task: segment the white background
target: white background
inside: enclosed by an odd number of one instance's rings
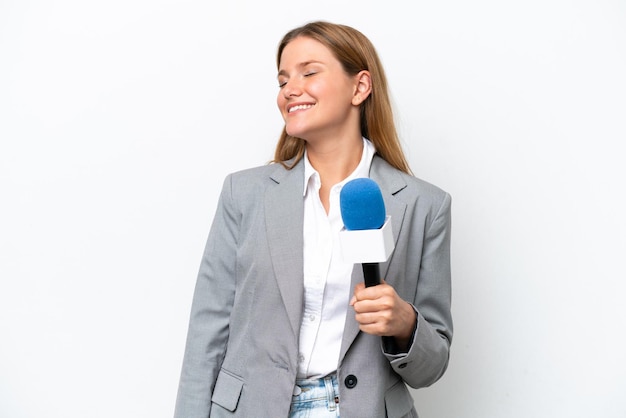
[[[414,172],[453,195],[453,308],[455,332],[448,373],[432,387],[414,392],[422,418],[626,417],[626,314],[625,309],[626,189],[626,2],[617,0],[441,1],[329,1],[305,2],[118,0],[0,0],[0,416],[8,418],[166,418],[172,416],[195,277],[223,178],[228,172],[265,163],[271,158],[282,123],[276,106],[275,47],[284,32],[309,20],[324,19],[357,27],[373,40],[386,67],[403,141]]]

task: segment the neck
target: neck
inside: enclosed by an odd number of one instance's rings
[[[329,212],[329,201],[330,189],[336,184],[342,181],[350,175],[357,167],[360,162],[363,151],[363,141],[359,136],[358,141],[334,142],[325,146],[315,145],[307,142],[307,156],[311,164],[319,174],[321,183],[320,191],[319,192],[321,201],[327,213]]]
[[[335,141],[323,144],[317,143],[307,142],[306,147],[309,161],[319,174],[323,185],[325,178],[334,182],[329,185],[331,186],[341,181],[354,171],[360,162],[363,150],[363,142],[361,137],[347,141]]]

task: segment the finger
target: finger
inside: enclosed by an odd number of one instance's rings
[[[356,294],[362,292],[365,288],[365,287],[364,283],[360,282],[362,283],[357,283],[354,288],[354,293]]]
[[[376,315],[372,313],[367,312],[365,313],[357,313],[355,316],[356,321],[358,322],[361,327],[365,326],[369,326],[370,327],[378,322],[376,318]]]
[[[380,302],[382,301],[378,299],[360,299],[355,302],[352,306],[356,314],[357,313],[363,314],[368,313],[377,313],[388,309],[388,305]]]
[[[362,299],[360,296],[361,292],[365,289],[365,287],[363,283],[358,283],[354,288],[353,295],[349,302],[350,306],[354,306],[355,303]]]

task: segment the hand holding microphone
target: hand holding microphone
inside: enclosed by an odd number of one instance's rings
[[[361,263],[365,282],[356,286],[350,305],[355,309],[356,317],[362,331],[375,335],[395,337],[401,349],[406,348],[415,325],[416,316],[412,306],[400,298],[394,289],[381,279],[379,264],[388,260],[395,247],[391,227],[390,217],[387,216],[380,188],[374,181],[368,178],[357,178],[346,183],[341,190],[340,205],[344,228],[340,233],[340,240],[344,259],[356,263]]]

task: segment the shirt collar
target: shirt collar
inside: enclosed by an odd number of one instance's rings
[[[365,178],[369,177],[370,166],[374,155],[376,151],[374,145],[367,138],[363,137],[363,150],[360,162],[356,169],[345,179],[341,182],[337,184],[342,187],[347,182],[355,178]],[[314,182],[311,186],[315,186],[314,190],[319,190],[320,185],[319,174],[310,163],[305,148],[304,159],[305,168],[304,175],[303,197],[305,196],[309,187],[309,183]]]

